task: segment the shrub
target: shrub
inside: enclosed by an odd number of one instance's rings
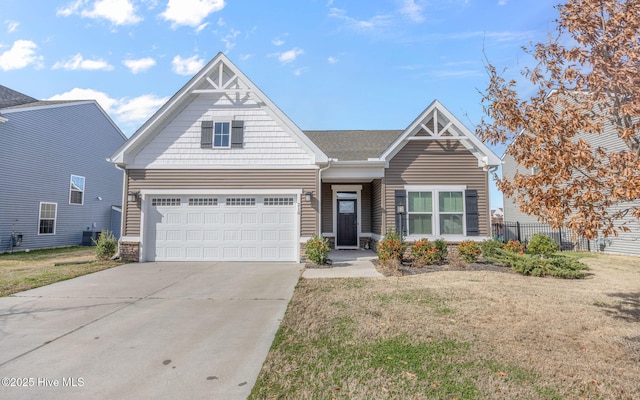
[[[542,257],[549,257],[559,250],[559,246],[553,239],[547,235],[540,233],[533,235],[527,247],[527,250],[529,253],[538,255]]]
[[[496,250],[502,250],[505,244],[501,240],[497,239],[484,240],[480,245],[481,251],[483,256],[488,259],[496,255]]]
[[[503,250],[511,252],[520,255],[524,254],[525,246],[517,240],[510,240],[504,245]]]
[[[382,240],[378,243],[377,250],[377,255],[381,262],[385,262],[391,260],[401,260],[403,256],[404,251],[406,247],[399,235],[392,229],[390,229]]]
[[[317,265],[321,265],[326,263],[327,259],[330,249],[329,242],[327,238],[321,237],[315,235],[306,242],[305,250],[305,254],[307,258]]]
[[[481,253],[480,246],[476,242],[472,241],[464,241],[458,245],[458,252],[462,258],[465,262],[470,263],[476,262]]]
[[[495,255],[488,258],[492,261],[500,263],[510,267],[514,271],[524,275],[529,275],[539,277],[549,276],[558,278],[573,279],[580,279],[585,277],[584,271],[589,269],[586,265],[572,258],[560,255],[547,258],[540,258],[539,256],[526,254],[519,255],[515,253],[503,250],[496,250]]]
[[[110,259],[116,254],[118,245],[117,240],[114,236],[111,231],[102,231],[97,241],[92,239],[96,247],[95,252],[96,258],[102,261],[105,261]]]
[[[425,265],[430,265],[438,263],[444,260],[447,255],[446,242],[441,239],[431,243],[428,239],[424,238],[415,242],[411,248],[411,252],[414,258],[416,259],[418,266]],[[444,248],[443,250],[442,243],[444,243]]]

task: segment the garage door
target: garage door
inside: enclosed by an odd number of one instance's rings
[[[146,252],[149,261],[298,261],[298,237],[296,233],[297,197],[289,195],[277,196],[243,196],[156,196],[151,198],[147,211],[147,225],[145,242],[151,246]]]

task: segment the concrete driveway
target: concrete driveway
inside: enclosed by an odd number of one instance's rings
[[[167,263],[130,264],[6,297],[0,299],[0,398],[23,399],[71,399],[78,398],[147,399],[243,399],[248,396],[266,356],[300,275],[302,264],[284,263]]]

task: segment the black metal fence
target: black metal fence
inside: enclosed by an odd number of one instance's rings
[[[561,251],[591,251],[590,240],[576,235],[570,230],[564,229],[553,230],[548,224],[536,223],[502,222],[504,223],[496,223],[492,224],[492,237],[502,240],[506,243],[511,240],[517,240],[526,245],[534,234],[542,233],[547,235],[557,242]]]

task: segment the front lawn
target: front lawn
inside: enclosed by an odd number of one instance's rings
[[[591,398],[624,399],[640,398],[640,387],[637,383],[640,370],[640,257],[600,256],[581,259],[591,268],[591,275],[582,280],[564,280],[532,277],[488,271],[447,271],[411,276],[364,279],[317,279],[300,281],[250,398],[255,399],[396,399],[485,399],[490,398],[529,399]]]
[[[95,247],[68,247],[62,248],[39,250],[33,250],[29,252],[0,253],[0,296],[5,296],[22,291],[27,290],[113,267],[121,264],[121,262],[105,261],[97,261],[95,255]]]

